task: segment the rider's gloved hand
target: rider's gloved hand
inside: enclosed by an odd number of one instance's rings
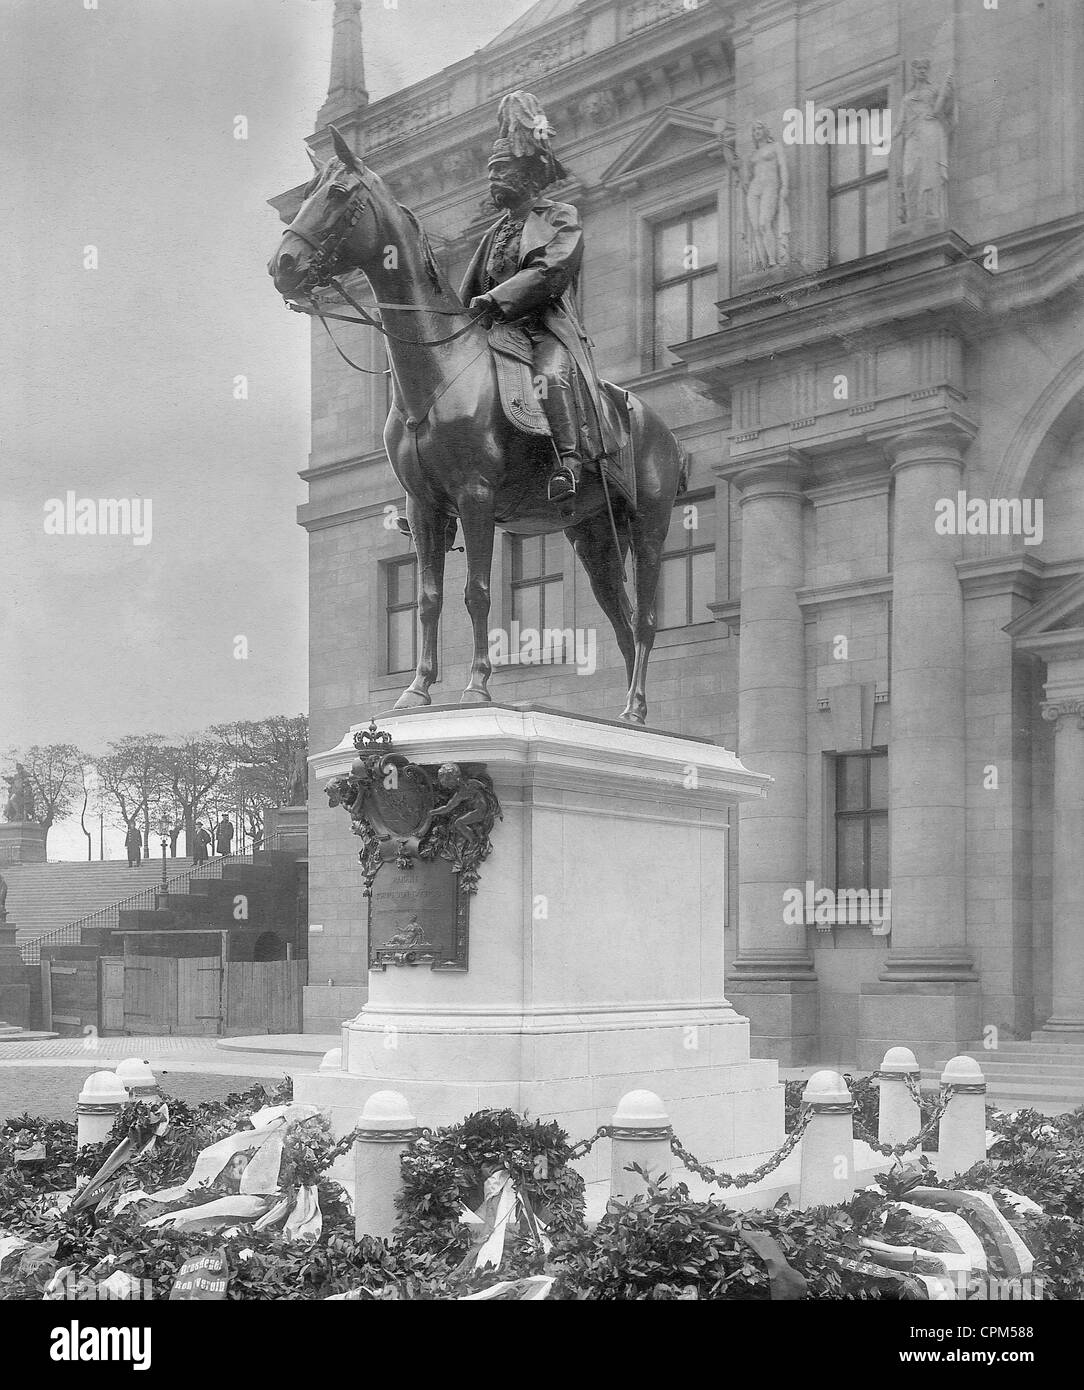
[[[468,306],[470,312],[480,319],[484,321],[487,327],[500,318],[500,308],[487,294],[473,297]]]

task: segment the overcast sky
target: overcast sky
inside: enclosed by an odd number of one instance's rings
[[[294,521],[309,444],[308,325],[279,302],[264,269],[281,229],[265,200],[308,177],[302,143],[327,92],[333,0],[96,0],[0,0],[0,122],[7,267],[0,340],[0,760],[10,746],[69,741],[95,752],[111,738],[152,730],[175,735],[217,722],[306,709],[306,537]],[[367,83],[373,100],[471,53],[530,6],[530,0],[399,0],[395,10],[364,0]],[[151,499],[151,540],[137,546],[130,537],[45,534],[45,506],[77,498]],[[77,825],[53,833],[51,858],[85,853]],[[248,139],[234,139],[235,117],[246,117]],[[248,639],[248,660],[234,658],[238,636]],[[234,399],[243,375],[249,398]]]

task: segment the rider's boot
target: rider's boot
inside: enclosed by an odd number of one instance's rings
[[[582,461],[576,452],[567,452],[560,455],[560,465],[553,470],[548,483],[547,496],[549,503],[560,503],[575,497],[578,490],[582,472]]]

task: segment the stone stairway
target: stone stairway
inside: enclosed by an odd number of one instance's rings
[[[1,869],[10,889],[7,902],[8,919],[17,926],[16,944],[21,945],[56,930],[89,914],[110,906],[140,891],[154,888],[161,878],[161,859],[144,860],[138,868],[129,869],[125,860],[6,865]],[[192,868],[191,858],[167,858],[167,875],[180,874]]]
[[[992,1099],[1015,1108],[1024,1107],[1035,1101],[1061,1102],[1073,1108],[1084,1103],[1084,1042],[1031,1042],[1004,1042],[995,1050],[987,1050],[981,1042],[962,1050],[977,1059],[987,1080],[987,1094]],[[923,1073],[932,1080],[940,1077],[942,1065]]]

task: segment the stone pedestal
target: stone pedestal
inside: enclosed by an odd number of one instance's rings
[[[723,996],[723,910],[728,812],[734,803],[764,796],[766,777],[746,770],[733,754],[713,743],[525,706],[443,707],[379,716],[376,724],[393,736],[395,751],[428,768],[451,762],[485,769],[503,811],[470,903],[468,968],[463,972],[393,964],[370,972],[370,996],[359,1016],[343,1025],[343,1071],[295,1078],[296,1099],[327,1107],[337,1133],[353,1126],[369,1094],[388,1088],[402,1093],[422,1125],[450,1123],[479,1108],[504,1106],[558,1120],[576,1140],[609,1122],[622,1095],[642,1087],[661,1095],[681,1141],[709,1161],[765,1153],[783,1139],[783,1095],[774,1061],[749,1060],[749,1023]],[[339,747],[312,760],[319,778],[346,774],[356,755],[352,730]],[[588,1176],[604,1176],[609,1154],[596,1150]]]
[[[0,823],[0,873],[5,864],[30,863],[46,863],[46,830],[41,824],[34,822],[12,821]]]
[[[263,849],[293,853],[303,858],[308,853],[308,814],[307,805],[271,807],[265,812]]]
[[[0,923],[0,1032],[20,1030],[29,1026],[29,990],[26,980],[26,969],[16,943],[16,925],[10,918]]]

